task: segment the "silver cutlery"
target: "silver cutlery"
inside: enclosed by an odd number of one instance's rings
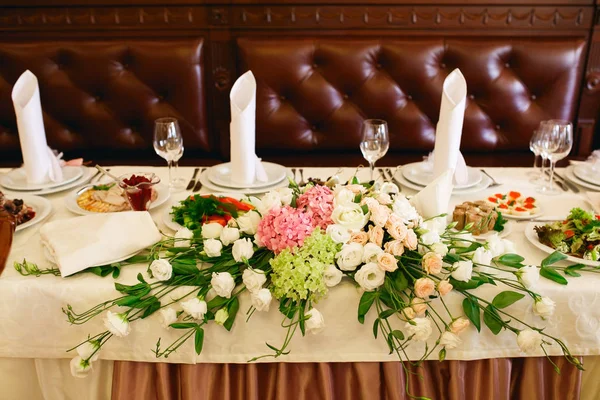
[[[558,218],[547,219],[535,218],[531,218],[527,219],[523,219],[517,220],[515,222],[519,223],[526,222],[553,222],[562,221],[562,219]]]
[[[393,172],[390,168],[386,168],[386,170],[390,178],[391,182],[395,184],[398,188],[401,192],[402,191],[402,187],[400,183],[395,177],[395,175],[398,169],[398,167],[397,166]]]
[[[494,187],[502,185],[502,184],[498,182],[488,173],[483,169],[481,169],[479,170],[489,178],[493,181],[492,182],[488,187]]]
[[[580,189],[574,184],[565,178],[557,172],[555,170],[554,175],[558,178],[569,188],[574,192],[577,193],[581,192],[580,191]]]
[[[296,181],[296,168],[291,168],[292,173],[293,175],[293,179],[295,183]]]
[[[193,188],[193,192],[197,192],[201,190],[202,186],[202,184],[200,179],[199,177]],[[200,176],[202,175],[207,168],[205,167],[203,168],[202,168],[200,172]]]
[[[384,168],[378,168],[379,173],[381,177],[382,177],[384,182],[389,182],[390,180],[390,179],[386,173],[386,169],[385,171]]]
[[[90,181],[90,183],[98,183],[103,177],[105,175],[109,172],[110,172],[110,168],[103,169],[102,167],[96,169],[98,169],[98,172],[94,175]],[[112,175],[108,174],[108,175],[112,177]]]
[[[569,189],[563,182],[558,179],[554,179],[554,183],[560,188],[564,191],[567,192]],[[551,172],[547,170],[546,170],[545,173],[549,178],[551,174]],[[556,175],[556,173],[553,174]]]
[[[301,182],[300,180],[299,186],[303,186],[307,184],[306,183],[304,179],[303,172],[303,168],[299,168],[299,170],[298,168],[300,176]]]
[[[193,175],[188,184],[186,188],[186,190],[192,190],[194,187],[196,183],[196,177],[198,173],[200,168],[198,167],[197,166],[194,170]]]

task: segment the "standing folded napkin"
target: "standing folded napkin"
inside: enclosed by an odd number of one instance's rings
[[[449,212],[448,208],[453,188],[453,177],[454,173],[453,169],[448,169],[440,176],[410,199],[410,201],[419,213],[422,216],[426,219],[434,217]]]
[[[62,277],[68,276],[93,266],[103,265],[112,260],[118,259],[140,251],[156,243],[162,239],[159,231],[148,212],[141,212],[129,211],[127,212],[89,215],[50,222],[40,229],[40,235],[43,244],[59,268]]]
[[[246,71],[235,83],[230,91],[231,112],[230,135],[231,171],[231,180],[240,184],[253,184],[255,180],[262,181],[266,181],[267,177],[260,160],[255,153],[255,129],[256,107],[256,81],[254,76],[251,71]]]
[[[463,184],[467,182],[468,178],[468,173],[465,161],[460,151],[460,146],[466,100],[467,88],[466,82],[462,74],[459,69],[455,69],[444,81],[439,120],[437,125],[434,152],[435,156],[433,170],[434,177],[438,177],[450,168],[455,171],[454,179],[457,184]]]
[[[15,110],[24,166],[28,183],[37,184],[50,181],[55,182],[62,182],[63,176],[59,161],[47,144],[44,126],[37,77],[27,69],[20,77],[15,84],[12,91],[12,98]]]

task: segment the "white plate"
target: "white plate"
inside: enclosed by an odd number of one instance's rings
[[[595,171],[590,164],[585,163],[583,164],[577,165],[573,167],[573,172],[576,177],[584,181],[593,185],[600,186],[600,171]]]
[[[494,235],[497,234],[500,238],[504,238],[506,237],[512,233],[513,227],[514,222],[510,221],[507,221],[504,226],[504,227],[503,231],[499,232],[493,231],[494,230],[486,232],[488,233],[478,235],[474,235],[475,240],[484,242],[486,241]]]
[[[13,198],[16,194],[20,194],[43,195],[56,193],[78,187],[88,182],[94,175],[98,171],[94,168],[83,167],[83,175],[76,180],[64,185],[56,187],[38,190],[32,191],[21,192],[17,191],[12,191]]]
[[[20,168],[12,170],[0,176],[0,185],[12,191],[34,191],[58,187],[68,184],[80,178],[84,172],[84,167],[76,166],[66,166],[62,168],[63,176],[63,180],[60,182],[49,182],[37,184],[28,183],[25,170],[24,168]]]
[[[501,210],[497,208],[496,209],[501,212],[502,216],[507,219],[520,220],[526,219],[537,218],[543,215],[544,213],[544,209],[538,205],[536,205],[538,210],[538,212],[534,214],[524,215],[516,215],[505,213]]]
[[[574,170],[575,166],[571,165],[565,169],[565,177],[574,183],[581,186],[594,191],[600,191],[600,186],[589,183],[580,179],[575,175]]]
[[[488,187],[492,182],[490,178],[484,175],[483,174],[481,181],[477,184],[471,187],[463,189],[454,188],[452,194],[457,196],[469,194],[477,193],[488,188]],[[423,190],[424,186],[419,185],[412,182],[403,177],[402,171],[404,167],[401,167],[394,176],[394,180],[395,178],[401,185],[417,191]]]
[[[417,162],[415,163],[408,164],[403,167],[402,172],[404,178],[420,186],[426,186],[434,180],[432,172],[422,167],[426,164],[422,162]],[[475,186],[481,182],[483,174],[478,169],[467,167],[468,179],[466,183],[461,185],[455,184],[455,189],[466,189]]]
[[[534,229],[534,227],[539,225],[543,225],[546,223],[535,222],[531,222],[526,226],[525,231],[525,235],[529,242],[539,249],[549,254],[553,253],[556,250],[552,248],[541,243],[538,238],[537,234]],[[600,267],[600,261],[584,260],[586,259],[578,258],[573,256],[567,255],[567,260],[575,263],[579,263],[591,266]],[[562,219],[558,218],[557,217],[557,221]]]
[[[266,193],[274,189],[288,186],[288,181],[289,180],[285,179],[278,183],[271,186],[259,188],[239,188],[235,189],[227,187],[223,187],[215,184],[211,182],[208,178],[207,171],[206,171],[200,175],[199,179],[203,186],[211,191],[221,193],[225,193],[229,192],[240,193],[248,195],[253,195]],[[288,177],[292,177],[291,172],[288,172]]]
[[[68,194],[65,198],[65,204],[68,210],[76,214],[83,215],[93,214],[97,214],[96,212],[88,211],[81,208],[77,203],[77,199],[82,190],[93,186],[95,185],[89,184],[75,190]],[[170,191],[168,186],[162,183],[157,183],[154,187],[157,192],[157,198],[151,204],[149,208],[151,210],[158,207],[163,204],[169,199],[170,195]],[[105,181],[101,184],[107,184]]]
[[[123,261],[140,253],[142,251],[138,251],[128,255],[118,258],[107,261],[102,264],[100,264],[88,267],[89,268],[102,265],[108,265],[122,261]],[[45,258],[51,263],[56,265],[56,262],[54,258],[46,246],[43,246],[43,250]]]
[[[186,196],[175,202],[170,206],[165,208],[165,210],[161,212],[161,219],[165,226],[170,229],[174,231],[179,231],[177,230],[184,228],[178,222],[173,221],[172,217],[170,213],[173,207],[179,205],[181,201],[191,196],[190,194],[186,194]],[[215,197],[216,196],[226,196],[234,198],[240,200],[243,196],[239,194],[227,193],[214,193]],[[202,196],[214,194],[212,193],[201,193]],[[199,193],[194,193],[191,195],[198,194]]]
[[[31,195],[26,194],[22,194],[14,195],[12,194],[5,196],[9,199],[22,199],[26,205],[32,207],[36,214],[35,214],[34,218],[27,222],[17,226],[15,231],[18,232],[41,222],[51,213],[52,207],[50,201],[42,197]]]
[[[262,188],[275,185],[284,180],[287,174],[287,168],[281,165],[267,162],[261,162],[264,168],[268,178],[266,182],[256,182],[250,185],[244,186],[232,181],[231,176],[231,162],[214,166],[208,169],[207,174],[208,179],[215,185],[227,188],[236,189],[253,189]]]

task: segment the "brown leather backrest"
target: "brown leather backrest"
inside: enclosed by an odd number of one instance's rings
[[[526,150],[532,132],[542,120],[552,118],[574,120],[585,58],[585,41],[580,38],[446,38],[424,37],[389,38],[242,38],[238,39],[240,74],[250,68],[258,81],[257,106],[257,149],[290,151],[297,150],[356,150],[360,141],[362,121],[368,117],[388,120],[392,150],[428,150],[433,148],[443,80],[453,69],[460,68],[468,83],[468,95],[461,149],[466,151],[513,150]]]
[[[46,132],[49,145],[62,151],[94,149],[136,149],[149,151],[152,147],[153,123],[158,117],[171,116],[178,118],[183,133],[185,149],[211,151],[206,124],[203,72],[203,39],[194,38],[173,40],[162,38],[158,41],[148,40],[115,39],[100,41],[48,41],[0,43],[0,149],[4,152],[15,152],[19,147],[14,110],[10,96],[12,87],[22,72],[29,69],[38,77]]]

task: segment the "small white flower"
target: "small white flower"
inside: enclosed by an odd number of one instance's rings
[[[419,226],[422,228],[430,232],[434,232],[440,235],[444,233],[446,229],[446,222],[445,217],[437,217],[428,220],[424,222]]]
[[[115,313],[108,311],[105,318],[104,323],[105,327],[114,335],[118,337],[125,337],[130,333],[131,329],[129,322],[126,315],[121,313]]]
[[[272,294],[267,288],[263,288],[251,294],[251,298],[252,304],[256,309],[258,311],[269,311],[270,304],[272,300]]]
[[[87,341],[78,346],[76,350],[78,354],[82,360],[87,360],[92,362],[97,360],[99,356],[99,352],[95,351],[100,347],[98,340],[94,340],[90,341]]]
[[[430,336],[432,332],[431,322],[429,318],[423,317],[418,317],[413,319],[414,325],[408,322],[404,325],[408,333],[408,336],[414,336],[414,340],[419,341],[426,341]]]
[[[174,308],[170,307],[166,308],[162,308],[159,310],[159,314],[161,325],[165,328],[169,328],[169,326],[177,321],[177,313]]]
[[[491,265],[491,262],[494,256],[491,250],[488,250],[484,247],[478,247],[473,254],[472,259],[473,263],[480,264],[487,266]]]
[[[540,347],[542,343],[542,335],[537,331],[529,329],[525,329],[520,331],[517,337],[517,343],[521,351],[525,353],[530,353],[534,351]]]
[[[153,277],[161,281],[166,281],[171,279],[173,270],[172,266],[168,260],[164,259],[158,259],[151,262],[150,269],[152,273]]]
[[[204,241],[204,250],[207,256],[210,257],[220,257],[223,245],[222,244],[218,239],[207,239],[205,240]]]
[[[461,340],[457,334],[447,331],[442,334],[442,335],[440,339],[440,345],[448,349],[453,349],[460,345],[462,341]]]
[[[533,309],[534,313],[544,319],[548,318],[552,316],[555,310],[556,304],[553,300],[548,297],[543,297],[537,299],[534,304]]]
[[[207,311],[207,303],[203,300],[199,299],[197,296],[186,301],[179,303],[183,310],[193,318],[197,320],[202,320]]]
[[[343,274],[335,265],[331,264],[327,266],[323,276],[324,282],[327,287],[334,287],[340,283],[343,276]]]
[[[342,185],[338,185],[334,190],[334,207],[350,205],[354,202],[355,194],[351,191]]]
[[[234,242],[240,238],[239,229],[230,227],[226,227],[221,231],[220,238],[220,239],[223,245],[226,246]]]
[[[453,278],[459,281],[467,282],[471,279],[472,275],[473,265],[472,261],[467,260],[465,261],[459,261],[454,263],[452,267],[454,269],[451,274]]]
[[[91,371],[92,367],[90,362],[83,359],[78,355],[71,360],[70,364],[70,368],[72,376],[78,378],[85,378],[88,374]]]
[[[211,285],[219,297],[230,298],[232,292],[235,287],[235,282],[232,276],[229,272],[213,272],[211,281]]]
[[[340,225],[332,224],[327,227],[326,232],[327,235],[330,236],[335,243],[345,243],[349,241],[351,236],[350,232],[345,228]]]
[[[262,287],[267,280],[266,274],[262,271],[258,272],[250,268],[248,268],[243,271],[242,278],[243,282],[246,287],[251,293],[255,293],[263,288]]]
[[[305,329],[307,333],[318,334],[323,330],[325,326],[324,319],[322,315],[316,308],[313,308],[304,315],[309,318],[305,322]]]
[[[366,225],[369,219],[370,213],[364,214],[360,205],[355,203],[351,203],[347,205],[339,205],[334,208],[331,217],[335,223],[349,230],[355,231],[360,230]]]
[[[353,243],[344,244],[340,252],[336,256],[337,264],[342,271],[354,271],[361,263],[363,258],[363,254],[364,250],[362,245],[358,243],[353,242]]]
[[[228,311],[226,309],[222,308],[215,313],[215,323],[219,324],[217,325],[222,325],[226,322],[229,317]]]
[[[366,291],[372,291],[380,286],[384,283],[385,276],[385,272],[379,267],[377,263],[367,263],[360,268],[356,273],[354,277],[355,281]]]
[[[282,203],[281,194],[277,191],[270,191],[263,196],[260,200],[260,204],[257,204],[257,209],[262,215],[266,215],[272,208],[281,207]]]
[[[244,262],[244,260],[248,260],[253,257],[254,252],[253,245],[252,241],[248,238],[239,239],[234,242],[232,249],[232,253],[233,257],[236,262]]]
[[[282,205],[290,205],[291,202],[293,198],[293,191],[291,188],[287,187],[282,187],[275,190],[279,193]]]
[[[263,242],[260,239],[259,235],[257,234],[255,234],[253,243],[258,247],[256,248],[261,248],[265,247]]]
[[[404,222],[418,220],[419,216],[417,211],[415,207],[411,205],[407,198],[403,195],[399,194],[399,195],[395,196],[393,206],[392,204],[393,211],[397,216],[401,217]]]
[[[436,253],[442,256],[443,258],[448,252],[448,246],[445,244],[441,242],[439,242],[431,245],[431,250]]]
[[[499,237],[497,233],[495,233],[487,239],[485,246],[491,252],[493,257],[496,257],[505,254],[505,246],[503,240]]]
[[[183,227],[177,231],[174,237],[176,239],[181,239],[179,240],[175,240],[174,242],[174,246],[177,247],[190,247],[191,245],[191,240],[188,240],[193,238],[193,232],[189,229],[185,227]]]
[[[377,256],[385,251],[382,248],[377,245],[373,243],[367,243],[364,247],[363,255],[362,258],[362,262],[365,263],[370,263],[372,262],[377,263]]]
[[[394,184],[390,182],[386,182],[381,185],[380,192],[384,194],[391,195],[396,195],[401,192],[397,185]]]
[[[440,236],[437,232],[433,231],[429,231],[423,234],[422,234],[420,238],[422,243],[425,245],[431,245],[435,243],[437,243],[441,240]]]
[[[518,269],[515,274],[520,282],[528,289],[534,288],[539,280],[540,273],[538,268],[536,266],[528,265]]]
[[[504,254],[511,253],[513,254],[516,253],[516,249],[515,244],[511,241],[507,239],[502,239],[502,242],[504,246]]]
[[[203,224],[201,228],[201,232],[202,238],[207,239],[211,239],[219,238],[220,235],[222,230],[223,230],[223,226],[218,223],[205,223],[207,224]]]
[[[461,234],[457,234],[453,236],[453,241],[457,246],[462,247],[469,247],[472,243],[476,241],[472,233],[462,233]]]
[[[237,218],[237,223],[240,231],[246,234],[251,235],[256,234],[257,228],[261,220],[261,217],[259,213],[253,210],[251,210]]]

